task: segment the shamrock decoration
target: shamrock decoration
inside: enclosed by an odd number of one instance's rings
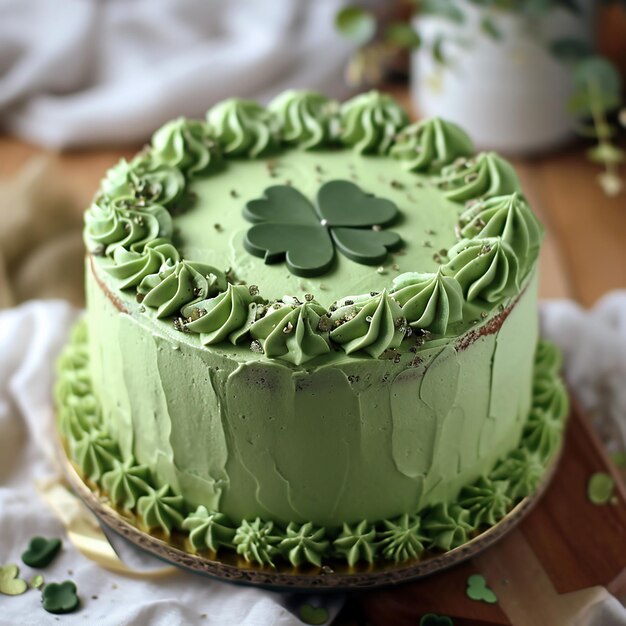
[[[454,626],[451,618],[447,616],[438,615],[430,613],[422,616],[419,623],[419,626]]]
[[[498,600],[496,594],[487,585],[485,578],[478,574],[470,576],[467,581],[467,588],[466,593],[469,598],[476,601],[482,601],[486,603],[493,604],[497,603]]]
[[[43,608],[50,613],[59,614],[69,613],[77,609],[80,603],[76,586],[72,581],[65,581],[62,583],[50,583],[45,586],[42,593],[42,598]]]
[[[27,590],[28,586],[25,580],[19,578],[19,568],[14,564],[8,564],[0,567],[0,594],[11,595],[19,595],[23,593]]]
[[[314,606],[308,603],[303,603],[299,608],[298,615],[301,621],[312,626],[320,626],[326,623],[329,619],[329,614],[326,608]]]
[[[47,539],[39,536],[33,538],[30,542],[27,550],[22,555],[22,559],[25,564],[34,568],[41,568],[45,567],[55,558],[61,547],[61,540],[57,538]]]
[[[298,190],[288,186],[274,186],[266,189],[262,198],[248,202],[244,210],[244,217],[254,223],[245,236],[244,245],[248,252],[265,259],[265,263],[275,263],[285,259],[290,272],[295,275],[308,277],[323,274],[332,264],[336,248],[345,256],[359,264],[378,265],[384,260],[389,250],[397,249],[401,244],[401,238],[395,233],[380,230],[398,216],[398,209],[393,202],[365,193],[356,185],[348,181],[336,180],[325,183],[318,191],[316,207]]]

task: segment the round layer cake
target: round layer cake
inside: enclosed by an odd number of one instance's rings
[[[264,108],[255,102],[231,99],[209,110],[206,121],[178,119],[160,128],[142,154],[109,170],[85,218],[87,314],[61,362],[58,394],[60,425],[71,456],[84,475],[149,531],[187,533],[190,550],[235,551],[244,560],[270,567],[282,559],[296,566],[319,566],[336,558],[354,563],[417,558],[426,549],[450,550],[499,519],[520,499],[532,493],[560,444],[567,404],[555,349],[538,340],[536,264],[543,230],[525,199],[513,167],[495,153],[475,154],[468,136],[455,125],[436,118],[410,125],[404,111],[390,97],[371,91],[341,105],[314,92],[288,91]]]

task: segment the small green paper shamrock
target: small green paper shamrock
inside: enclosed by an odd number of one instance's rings
[[[433,614],[426,614],[420,619],[419,626],[455,626],[452,620],[450,617]]]
[[[19,569],[17,565],[13,564],[8,564],[0,567],[0,593],[7,595],[19,595],[25,592],[28,587],[26,581],[19,578]]]
[[[333,261],[336,249],[349,259],[362,264],[379,265],[390,251],[401,246],[401,239],[396,233],[380,230],[398,216],[398,210],[394,202],[365,193],[356,185],[348,181],[334,180],[321,186],[317,194],[316,207],[300,192],[290,186],[274,186],[266,189],[262,198],[248,202],[244,210],[244,217],[254,224],[245,235],[244,244],[247,251],[264,259],[266,263],[275,263],[286,259],[287,267],[292,274],[308,277],[322,274],[329,269]]]
[[[42,598],[43,608],[47,611],[54,614],[59,614],[70,613],[78,608],[80,601],[77,592],[76,585],[71,581],[65,581],[62,583],[50,583],[45,586],[42,593]]]
[[[602,472],[597,472],[592,475],[588,481],[587,490],[588,498],[590,502],[596,505],[603,505],[608,503],[612,497],[615,484],[613,479],[609,474]]]
[[[329,617],[327,609],[323,607],[316,607],[306,603],[300,605],[298,613],[300,620],[305,623],[314,626],[319,626],[324,624],[328,621]]]
[[[487,586],[485,578],[481,575],[477,574],[469,577],[467,581],[467,589],[466,591],[468,598],[478,601],[482,601],[486,603],[493,604],[497,603],[498,599],[495,593]]]
[[[28,549],[22,555],[22,561],[27,565],[33,568],[43,568],[50,564],[60,550],[62,543],[60,539],[56,538],[48,539],[38,536],[31,539]]]

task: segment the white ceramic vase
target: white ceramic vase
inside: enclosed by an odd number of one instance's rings
[[[439,116],[458,123],[467,130],[479,148],[520,154],[538,152],[557,146],[572,135],[573,121],[567,110],[567,101],[572,91],[571,70],[549,52],[549,42],[566,37],[574,37],[592,43],[594,0],[583,0],[583,14],[578,17],[563,9],[555,9],[548,16],[531,23],[517,15],[502,11],[489,13],[503,37],[499,41],[485,34],[480,25],[485,12],[466,0],[457,0],[468,18],[462,25],[434,16],[416,16],[414,25],[425,44],[412,55],[412,96],[421,116]],[[432,53],[432,45],[441,34],[444,39],[442,51],[446,59],[445,65],[436,62]]]

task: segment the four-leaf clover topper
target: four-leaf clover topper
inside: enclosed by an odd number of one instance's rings
[[[398,217],[398,207],[391,201],[364,192],[350,181],[335,180],[323,184],[318,191],[316,207],[301,193],[291,186],[273,186],[266,189],[262,198],[249,201],[243,211],[244,217],[255,224],[245,233],[244,246],[248,252],[264,259],[266,263],[276,263],[285,259],[289,270],[293,274],[305,277],[317,276],[327,271],[333,262],[336,248],[346,257],[360,264],[379,265],[391,250],[397,249],[403,242],[398,234],[380,229]]]

